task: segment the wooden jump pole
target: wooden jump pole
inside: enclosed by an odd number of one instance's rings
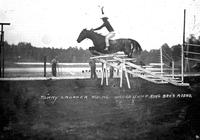
[[[183,83],[184,81],[184,53],[185,39],[185,27],[186,13],[186,9],[184,9],[184,14],[183,27],[183,43],[181,51],[181,79]]]
[[[161,74],[163,77],[163,56],[162,47],[161,45],[160,52],[160,58],[161,70]]]
[[[107,67],[107,63],[105,63],[105,70],[106,82],[106,86],[108,86],[108,72]]]
[[[174,73],[175,65],[174,60],[172,60],[172,78],[174,78]]]
[[[122,61],[121,67],[120,80],[120,88],[122,88],[123,76],[123,63]]]
[[[104,75],[104,63],[102,63],[102,67],[101,80],[101,87],[103,85]]]
[[[6,25],[10,25],[10,23],[0,23],[1,27],[1,31],[0,44],[0,77],[2,77],[4,78],[5,62],[4,64],[5,59],[5,55],[4,40],[4,35],[3,26]]]
[[[108,86],[108,77],[107,64],[108,63],[104,62],[102,64],[102,70],[101,81],[101,85],[103,85],[104,79],[104,75],[106,79],[106,86]]]

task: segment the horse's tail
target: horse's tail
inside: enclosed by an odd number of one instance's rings
[[[141,54],[142,50],[142,49],[139,43],[136,41],[132,39],[128,39],[131,41],[131,54],[128,56],[132,56],[133,52],[137,55]]]

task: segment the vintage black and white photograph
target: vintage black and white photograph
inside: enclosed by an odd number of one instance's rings
[[[7,140],[200,140],[200,0],[69,0],[0,0],[0,140]]]

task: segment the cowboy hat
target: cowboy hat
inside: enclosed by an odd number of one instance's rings
[[[103,19],[108,19],[108,17],[104,15],[100,18]]]

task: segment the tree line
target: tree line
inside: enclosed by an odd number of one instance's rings
[[[176,65],[181,65],[181,60],[182,44],[180,44],[174,45],[170,47],[167,43],[165,43],[160,47],[162,47],[163,61],[165,63],[171,65],[171,62],[174,61]],[[183,57],[195,59],[199,59],[200,62],[200,46],[196,46],[199,45],[200,45],[200,35],[197,39],[194,35],[190,35],[187,39],[185,43],[183,48],[185,52]],[[141,62],[142,60],[145,64],[154,63],[159,63],[160,61],[160,50],[158,49],[153,49],[148,52],[149,51],[145,51],[147,50],[143,51],[139,57],[138,57]],[[191,68],[194,64],[199,63],[196,61],[189,61]],[[192,51],[193,52],[195,53],[193,55]],[[187,53],[187,52],[191,52],[191,53]]]
[[[9,62],[43,62],[45,55],[47,58],[47,62],[50,62],[56,55],[59,62],[73,63],[77,63],[88,62],[89,59],[92,55],[88,49],[84,49],[75,47],[70,47],[66,49],[49,47],[47,48],[43,48],[33,47],[31,43],[21,42],[16,45],[13,44],[11,45],[6,42],[5,43],[5,60]],[[173,60],[178,63],[181,59],[181,46],[180,44],[171,46],[171,47],[166,43],[165,43],[160,47],[162,47],[163,53],[163,60],[165,63],[169,63]],[[141,62],[144,64],[155,63],[159,63],[160,61],[160,50],[158,49],[153,49],[149,51],[145,50],[144,49],[138,57],[139,62]],[[200,36],[197,40],[194,36],[190,36],[187,41],[188,44],[195,44],[200,45]],[[194,47],[194,45],[189,45],[189,49],[187,45],[186,47],[185,45],[184,50],[188,50],[194,52],[199,52],[200,54],[200,47]],[[187,56],[193,57],[195,58],[196,56],[192,54],[188,54]]]
[[[16,45],[13,44],[11,45],[6,42],[5,43],[5,60],[9,62],[43,62],[45,57],[47,58],[47,62],[51,62],[52,59],[56,57],[57,57],[58,61],[61,62],[71,63],[80,62],[87,62],[87,61],[91,55],[89,51],[90,50],[85,50],[81,48],[74,47],[70,47],[66,49],[58,48],[49,48],[51,47],[45,48],[40,48],[32,46],[31,43],[21,42]]]

